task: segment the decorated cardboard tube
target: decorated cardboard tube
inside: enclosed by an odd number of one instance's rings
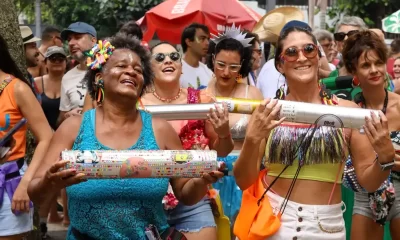
[[[65,169],[76,169],[78,173],[84,173],[88,179],[105,179],[128,178],[173,178],[177,177],[188,178],[194,178],[201,177],[204,173],[208,173],[218,170],[220,165],[217,161],[217,155],[216,151],[210,150],[154,150],[150,151],[138,150],[128,150],[124,151],[108,150],[87,150],[83,151],[71,150],[66,150],[61,153],[61,160],[68,160]]]

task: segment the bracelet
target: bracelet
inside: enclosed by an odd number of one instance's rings
[[[231,133],[229,131],[229,134],[227,136],[223,137],[222,138],[219,134],[218,137],[220,139],[226,139],[231,137]]]

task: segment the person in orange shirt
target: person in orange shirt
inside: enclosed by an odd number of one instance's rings
[[[37,141],[36,149],[29,167],[26,164],[24,159],[26,148],[26,136],[27,126],[22,127],[12,136],[15,142],[13,147],[7,154],[6,159],[0,159],[0,161],[7,161],[0,166],[0,240],[19,240],[28,232],[32,230],[32,206],[27,191],[28,185],[39,166],[49,145],[52,135],[52,131],[46,119],[39,102],[34,94],[34,90],[29,82],[24,76],[11,57],[5,40],[0,36],[0,56],[2,56],[0,64],[0,138],[4,137],[11,128],[22,119],[25,118]]]

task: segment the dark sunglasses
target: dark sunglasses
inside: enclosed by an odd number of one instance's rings
[[[66,57],[65,57],[61,55],[53,55],[49,57],[48,56],[48,60],[53,63],[57,62],[61,62],[66,61]]]
[[[351,31],[347,32],[349,33],[340,32],[334,33],[334,37],[335,41],[343,41],[347,35],[348,37],[355,34],[359,32],[359,30],[353,30]]]
[[[285,50],[281,55],[281,59],[286,60],[284,61],[292,62],[296,61],[299,57],[299,53],[302,52],[305,57],[309,59],[312,58],[314,58],[318,53],[318,47],[314,44],[307,44],[301,49],[299,49],[295,47],[290,47]]]
[[[169,53],[157,53],[153,55],[153,57],[156,61],[160,63],[164,62],[167,56],[173,61],[175,62],[180,60],[181,58],[181,56],[179,52],[173,52]]]

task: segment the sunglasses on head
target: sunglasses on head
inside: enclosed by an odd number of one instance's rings
[[[299,59],[299,53],[302,52],[305,57],[309,59],[312,58],[314,58],[318,53],[318,47],[314,44],[307,44],[301,49],[296,48],[298,47],[290,47],[285,50],[281,55],[281,58],[286,61],[289,62],[293,62]]]
[[[181,58],[181,56],[179,52],[173,52],[169,53],[157,53],[153,55],[153,57],[156,61],[160,63],[164,62],[167,56],[173,61],[175,62],[180,60]]]
[[[354,30],[350,31],[348,33],[340,32],[334,33],[334,39],[337,41],[342,41],[344,40],[346,36],[350,36],[355,34],[359,32],[359,30]]]
[[[66,57],[62,55],[52,55],[48,57],[48,60],[53,63],[58,62],[62,62],[66,60]]]

